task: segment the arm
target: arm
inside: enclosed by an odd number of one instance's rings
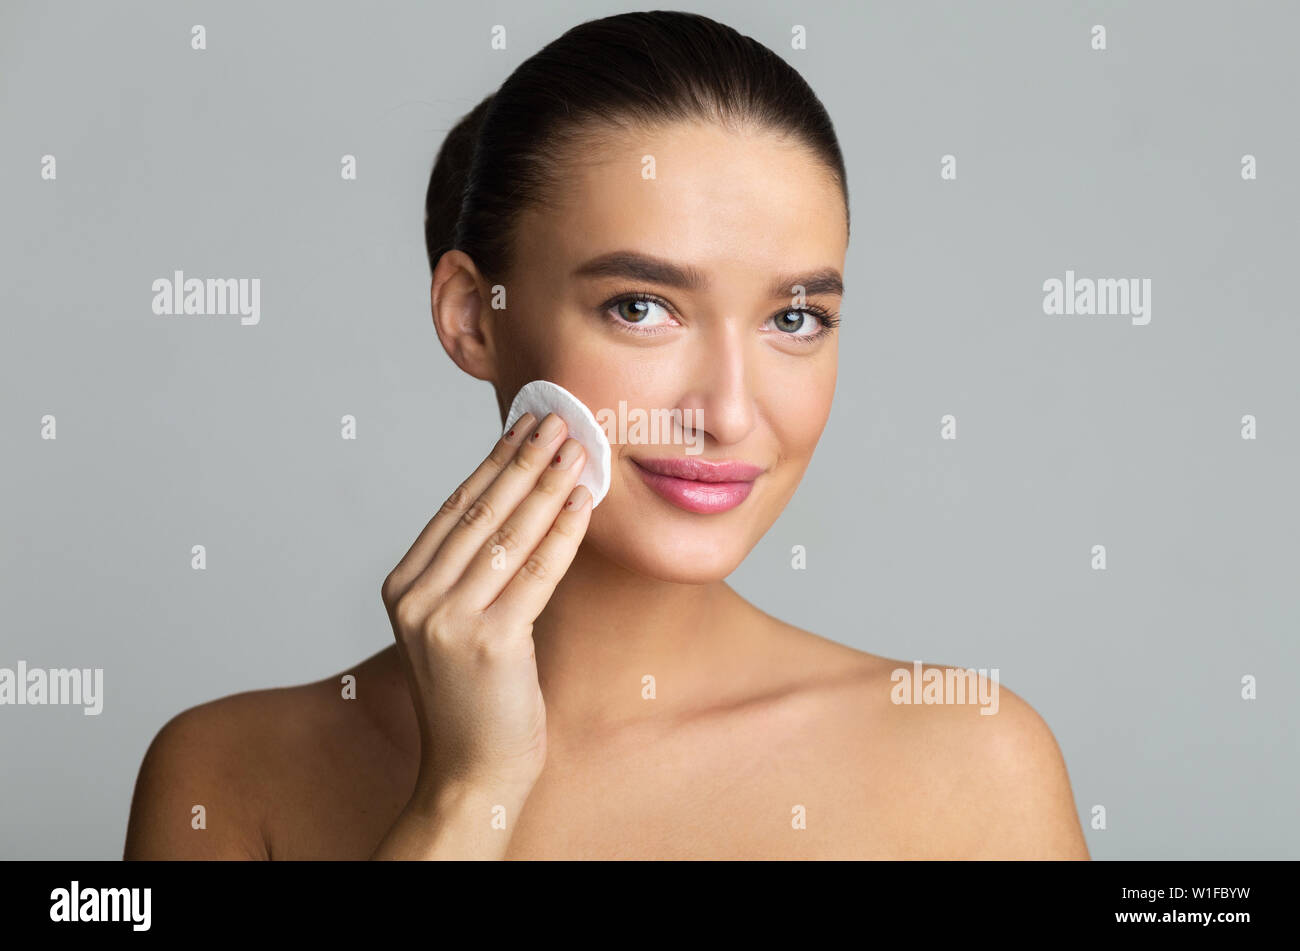
[[[1086,860],[1090,858],[1074,800],[1067,768],[1056,740],[1043,718],[1024,700],[1002,686],[999,713],[987,717],[971,716],[971,709],[963,710],[963,725],[957,732],[965,734],[972,759],[967,763],[971,789],[966,827],[967,854],[963,858],[980,859]]]
[[[166,723],[151,742],[139,771],[130,812],[123,856],[124,860],[221,859],[269,859],[269,855],[252,805],[241,793],[242,756],[231,730],[232,719],[230,698],[185,710]],[[194,807],[202,805],[202,828],[194,827],[201,822]]]
[[[527,789],[495,795],[483,788],[460,785],[445,785],[440,791],[427,795],[414,795],[372,855],[372,860],[499,860],[504,859],[517,816],[529,794]]]

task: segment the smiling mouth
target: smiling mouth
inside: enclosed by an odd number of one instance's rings
[[[699,514],[707,514],[725,511],[736,507],[750,494],[756,478],[764,471],[761,467],[746,463],[733,461],[719,462],[678,458],[641,460],[629,458],[643,480],[656,494],[680,508]]]

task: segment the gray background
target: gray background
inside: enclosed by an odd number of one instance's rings
[[[1297,824],[1297,438],[1300,434],[1296,273],[1300,211],[1298,8],[1292,3],[692,3],[771,47],[801,70],[830,110],[847,157],[853,217],[837,396],[829,425],[797,496],[731,582],[760,607],[799,626],[885,656],[1000,669],[1002,682],[1037,707],[1060,741],[1094,858],[1300,858]],[[104,667],[105,712],[88,718],[76,707],[0,707],[0,857],[120,858],[133,782],[147,744],[169,716],[216,696],[328,677],[392,642],[378,587],[434,509],[489,448],[498,426],[489,387],[456,371],[431,331],[421,213],[428,172],[444,132],[524,59],[577,21],[636,7],[617,4],[5,3],[0,12],[0,216],[2,244],[0,665]],[[1080,275],[1153,279],[1152,322],[1043,315],[1042,282],[1070,268]],[[180,268],[190,276],[261,277],[262,321],[152,315],[150,282]],[[942,154],[957,155],[958,181],[939,180]],[[342,154],[358,156],[358,181],[339,179]],[[956,414],[959,439],[939,440],[939,418]],[[1107,26],[1109,50],[1090,50],[1091,24]],[[488,49],[490,26],[507,26],[508,50]],[[191,24],[207,26],[208,50],[190,51]],[[1090,569],[1091,545],[1107,545],[1109,570]],[[1259,699],[1239,698],[1242,674],[1259,677]],[[1240,179],[1242,154],[1258,156],[1258,181]],[[344,413],[358,417],[358,441],[338,438]],[[808,571],[790,570],[792,545],[808,546]],[[43,154],[58,157],[57,182],[39,178]],[[794,23],[808,27],[809,49],[789,49]],[[1238,436],[1245,413],[1259,418],[1258,441]],[[194,543],[208,546],[208,570],[190,570]],[[58,440],[39,438],[44,413],[58,416]],[[1108,829],[1088,828],[1089,808],[1106,805]]]

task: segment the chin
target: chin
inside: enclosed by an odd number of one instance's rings
[[[752,526],[731,520],[726,523],[715,521],[716,516],[689,515],[682,513],[655,516],[647,512],[606,511],[603,504],[594,514],[587,538],[600,554],[629,571],[665,582],[685,584],[705,584],[723,580],[736,570],[748,553],[747,541],[751,536]]]

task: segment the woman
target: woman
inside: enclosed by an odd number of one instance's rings
[[[141,766],[126,842],[126,858],[1088,858],[1063,761],[1050,731],[1029,705],[1003,689],[994,716],[969,703],[898,704],[896,672],[912,665],[851,649],[767,616],[723,582],[776,519],[796,488],[828,419],[837,370],[836,324],[849,231],[846,171],[829,117],[802,78],[769,49],[701,15],[660,12],[617,15],[576,26],[530,59],[451,131],[435,163],[425,207],[433,322],[440,342],[460,369],[493,385],[503,420],[513,394],[533,379],[553,380],[597,411],[621,406],[678,412],[696,420],[699,454],[688,455],[683,432],[614,444],[610,490],[597,512],[577,479],[586,455],[557,416],[519,418],[427,525],[381,587],[396,643],[355,667],[355,699],[344,699],[339,676],[308,685],[238,694],[184,711],[161,729]]]

